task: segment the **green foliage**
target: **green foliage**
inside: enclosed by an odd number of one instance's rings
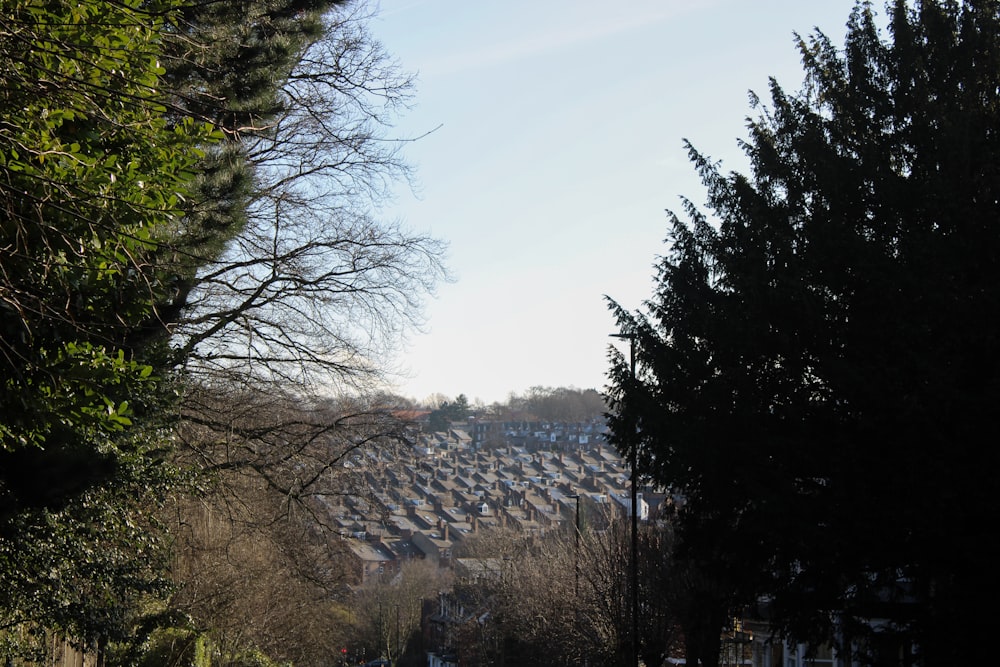
[[[247,650],[234,657],[227,661],[230,667],[291,667],[290,663],[279,663],[274,661],[258,650]]]
[[[882,40],[870,6],[861,3],[852,15],[845,48],[838,51],[822,33],[800,42],[807,84],[792,96],[772,81],[770,107],[748,125],[752,174],[723,174],[713,161],[691,149],[718,227],[694,206],[686,203],[687,222],[673,216],[669,251],[659,267],[659,288],[640,314],[613,308],[620,325],[637,336],[638,380],[631,380],[626,359],[613,352],[611,397],[614,440],[626,452],[636,445],[648,475],[683,492],[688,501],[680,516],[681,556],[725,593],[716,606],[734,608],[767,594],[779,629],[807,642],[848,636],[873,661],[914,645],[925,665],[974,662],[980,649],[975,612],[999,592],[994,568],[997,552],[976,537],[1000,518],[987,492],[998,455],[975,435],[992,432],[991,408],[1000,396],[1000,236],[995,228],[1000,192],[996,158],[1000,150],[1000,17],[994,2],[893,2],[887,9],[891,39]]]
[[[154,632],[148,641],[146,649],[137,663],[139,667],[159,667],[163,666],[180,667],[211,667],[211,642],[205,635],[188,629],[170,627],[161,629]]]
[[[49,4],[4,2],[0,32],[0,51],[5,63],[5,85],[0,97],[4,122],[0,129],[0,202],[3,212],[0,233],[4,271],[2,280],[0,362],[3,367],[0,406],[9,417],[0,430],[5,451],[19,447],[52,445],[76,437],[77,423],[84,432],[116,432],[128,425],[127,399],[153,380],[149,367],[127,347],[131,336],[155,318],[158,295],[170,289],[168,276],[152,263],[158,239],[175,225],[201,153],[196,147],[212,137],[210,126],[190,120],[169,123],[156,85],[163,71],[156,54],[160,23],[144,10],[112,2]]]
[[[290,663],[275,662],[259,650],[251,649],[243,650],[234,655],[223,655],[208,634],[187,628],[175,627],[166,627],[155,630],[148,639],[140,656],[134,663],[123,662],[119,664],[135,664],[139,667],[210,667],[214,664],[230,667],[290,667]],[[113,664],[117,661],[113,655],[110,659]],[[213,662],[213,654],[217,658]]]
[[[154,414],[169,398],[169,388],[158,368],[161,349],[135,344],[146,328],[162,326],[157,306],[172,291],[173,268],[158,258],[159,246],[175,232],[192,188],[202,146],[219,138],[209,123],[167,115],[169,101],[159,88],[164,71],[158,53],[170,2],[39,2],[6,0],[0,4],[0,53],[5,81],[0,93],[0,388],[0,578],[4,583],[0,611],[3,627],[26,625],[60,631],[84,641],[119,638],[128,629],[130,609],[143,596],[164,591],[159,532],[147,516],[174,478],[161,447],[163,418]]]
[[[325,16],[336,0],[246,0],[200,3],[177,0],[0,1],[0,389],[0,626],[13,634],[52,631],[86,642],[129,644],[145,601],[165,591],[162,528],[152,518],[179,475],[174,464],[219,470],[252,469],[277,489],[300,460],[319,461],[294,450],[321,441],[301,423],[278,412],[272,423],[235,435],[227,409],[180,401],[199,395],[198,381],[212,375],[210,394],[226,394],[222,387],[251,384],[251,393],[274,398],[273,387],[252,384],[261,378],[283,383],[297,379],[282,364],[359,377],[378,375],[371,351],[350,330],[396,332],[394,318],[413,318],[421,294],[440,273],[439,245],[368,218],[368,196],[389,176],[405,173],[393,143],[381,141],[382,110],[402,103],[409,81],[397,76],[376,44],[359,28],[359,15]],[[193,431],[209,441],[186,442],[177,424],[182,414]],[[352,428],[331,420],[315,426],[320,434]],[[189,443],[194,456],[183,461],[172,447]],[[324,472],[342,467],[328,461],[315,464]]]
[[[128,450],[123,442],[114,471],[101,486],[93,485],[59,506],[24,509],[4,522],[0,551],[0,575],[5,583],[0,598],[0,618],[4,627],[45,623],[44,628],[61,632],[84,641],[123,639],[131,629],[133,612],[145,597],[163,594],[169,586],[163,575],[166,554],[159,527],[147,517],[149,509],[157,505],[174,480],[172,471],[156,460],[155,453],[137,443]],[[72,471],[47,471],[31,479],[36,483],[47,483],[46,475],[59,477]],[[78,468],[91,462],[86,453],[80,455]]]
[[[211,119],[218,126],[234,133],[258,128],[261,120],[279,114],[285,107],[278,90],[299,61],[305,46],[317,40],[323,32],[322,14],[341,1],[335,0],[285,0],[278,2],[255,0],[236,0],[226,3],[184,3],[173,20],[188,38],[171,40],[167,47],[171,65],[166,73],[166,79],[189,115]],[[202,48],[209,43],[213,48]]]

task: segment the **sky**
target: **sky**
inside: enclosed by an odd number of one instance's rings
[[[393,134],[402,138],[422,137],[406,146],[405,157],[417,171],[413,187],[401,184],[381,214],[449,243],[447,265],[455,280],[440,285],[424,310],[425,325],[400,342],[398,394],[420,400],[436,394],[490,404],[535,386],[604,390],[614,323],[604,296],[633,311],[652,295],[655,263],[666,251],[667,209],[679,211],[682,196],[701,206],[706,196],[683,147],[685,138],[728,170],[747,171],[737,140],[744,138],[751,89],[766,101],[771,75],[789,92],[799,89],[803,77],[794,34],[809,35],[818,27],[841,46],[853,0],[541,0],[380,0],[368,28],[405,70],[416,74],[414,106],[397,121]]]

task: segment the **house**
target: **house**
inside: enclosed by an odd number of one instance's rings
[[[444,534],[437,532],[426,532],[422,531],[414,533],[411,538],[414,545],[423,553],[425,558],[443,567],[451,566],[453,543],[448,534],[449,526],[444,523]]]
[[[502,574],[503,560],[498,558],[456,558],[454,564],[455,576],[458,581],[464,583],[479,583],[499,580]]]
[[[457,587],[453,590],[440,592],[435,605],[425,605],[423,620],[425,643],[430,649],[427,654],[429,667],[456,667],[473,662],[485,648],[483,640],[489,625],[491,613],[480,597],[474,594],[473,589],[464,587]]]
[[[631,517],[632,513],[631,493],[614,493],[612,496],[620,517]],[[642,493],[637,493],[637,516],[640,521],[648,521],[650,514],[650,505],[644,498]]]
[[[349,563],[348,570],[349,583],[356,585],[361,585],[376,577],[387,575],[391,576],[399,570],[399,562],[394,552],[378,539],[372,542],[350,538],[346,540],[348,547],[347,554]]]

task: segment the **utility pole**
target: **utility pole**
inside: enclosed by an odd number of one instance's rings
[[[630,564],[631,586],[631,626],[632,666],[639,667],[638,599],[638,528],[637,483],[638,479],[637,466],[637,453],[638,445],[636,432],[631,433],[630,454],[631,478],[630,482],[631,490],[631,543]],[[628,339],[630,352],[630,379],[633,389],[636,382],[636,334],[632,332],[611,334],[613,338]]]
[[[580,539],[580,494],[577,493],[570,497],[575,499],[575,541],[574,562],[575,582],[574,593],[578,605],[579,601],[579,586],[580,570],[579,561]]]

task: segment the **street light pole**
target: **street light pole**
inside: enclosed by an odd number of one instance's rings
[[[580,499],[581,495],[578,488],[577,492],[569,497],[575,500],[575,536],[574,559],[574,617],[575,631],[582,634],[583,630],[581,620],[580,597],[579,591],[580,569],[579,550],[580,552]],[[584,667],[588,664],[585,656],[583,662]]]
[[[631,435],[630,459],[631,525],[631,546],[630,563],[631,585],[631,627],[632,663],[635,667],[639,664],[638,602],[638,549],[637,464],[637,452],[638,446],[635,431]],[[609,336],[628,340],[630,352],[630,380],[634,386],[636,379],[636,333],[620,332]]]
[[[580,571],[579,560],[580,538],[580,494],[578,493],[570,497],[575,499],[575,542],[574,561],[575,581],[574,594],[578,605],[579,599],[579,581]]]

